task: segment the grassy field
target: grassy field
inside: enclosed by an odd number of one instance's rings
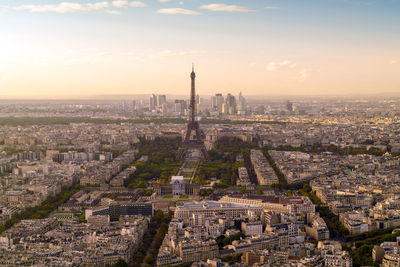
[[[186,178],[191,178],[193,174],[193,172],[182,172],[181,175]]]
[[[198,163],[193,161],[189,161],[185,163],[184,168],[188,168],[192,169],[196,168],[197,164]]]

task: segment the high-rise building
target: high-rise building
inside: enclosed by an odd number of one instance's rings
[[[175,103],[174,107],[174,111],[180,113],[178,114],[183,115],[185,114],[185,110],[187,109],[186,101],[184,100],[175,100],[174,105]]]
[[[155,110],[155,109],[157,105],[157,96],[154,94],[153,93],[150,97],[150,101],[149,106],[150,111]]]
[[[217,111],[217,98],[216,96],[212,96],[211,99],[211,110],[213,111]]]
[[[220,93],[218,93],[214,96],[216,97],[216,101],[217,111],[221,114],[223,110],[224,98],[222,94]]]
[[[157,102],[158,106],[161,106],[166,103],[166,95],[158,95],[158,104]]]
[[[238,114],[242,115],[245,114],[246,108],[246,101],[244,97],[243,97],[241,92],[240,91],[238,98],[238,106],[237,108]]]
[[[228,114],[228,108],[226,103],[223,103],[222,106],[220,114]]]
[[[179,113],[179,115],[183,115],[182,112],[182,103],[176,100],[175,99],[174,108],[174,112]]]
[[[228,92],[226,99],[226,108],[225,113],[231,115],[236,114],[236,108],[237,108],[236,104],[236,100],[234,96],[229,93]]]
[[[289,112],[293,112],[294,110],[293,103],[289,101],[287,101],[286,106],[286,107]]]
[[[161,106],[161,111],[163,116],[166,116],[168,113],[168,108],[166,103],[163,103]]]

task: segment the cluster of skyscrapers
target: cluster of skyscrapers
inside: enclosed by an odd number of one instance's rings
[[[246,109],[246,101],[245,99],[240,92],[238,97],[238,101],[236,101],[236,97],[229,93],[228,93],[224,99],[224,97],[221,93],[217,93],[216,95],[211,97],[211,112],[217,113],[220,114],[227,114],[231,115],[238,114],[240,115],[245,113]]]
[[[246,114],[246,100],[240,92],[237,98],[229,93],[225,96],[220,93],[218,93],[210,98],[210,102],[206,101],[202,101],[198,93],[195,97],[196,103],[196,110],[201,113],[204,111],[210,112],[210,115],[242,115]],[[176,115],[187,115],[189,108],[189,100],[180,99],[176,99],[172,102],[167,103],[166,95],[161,95],[151,94],[149,101],[149,112],[164,113],[166,114],[172,112]]]
[[[166,97],[166,95],[157,95],[153,94],[150,96],[149,107],[150,111],[157,110],[157,108],[161,108],[162,109],[164,104],[164,109],[167,102]]]

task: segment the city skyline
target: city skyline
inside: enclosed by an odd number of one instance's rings
[[[0,246],[0,266],[200,267],[305,266],[325,267],[400,266],[400,0],[3,0],[0,4]]]
[[[400,2],[395,0],[371,1],[334,0],[298,2],[288,0],[242,1],[204,1],[190,0],[182,2],[172,1],[85,1],[71,0],[65,1],[5,0],[0,7],[0,14],[3,20],[0,30],[4,41],[0,45],[0,98],[73,98],[100,95],[171,94],[185,95],[189,87],[186,81],[188,67],[194,62],[198,73],[198,87],[201,95],[212,95],[218,92],[237,94],[241,91],[248,95],[334,95],[396,93],[400,88],[400,54],[399,19]]]
[[[312,98],[277,100],[254,97],[248,101],[245,94],[217,93],[207,100],[196,94],[196,74],[193,66],[190,75],[190,100],[169,98],[166,94],[151,94],[147,100],[127,97],[122,100],[0,100],[0,244],[0,266],[7,266],[170,266],[203,267],[224,266],[347,266],[400,266],[400,195],[400,137],[399,132],[400,98]]]

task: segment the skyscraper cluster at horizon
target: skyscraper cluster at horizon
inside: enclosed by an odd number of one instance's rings
[[[237,97],[230,93],[228,93],[225,97],[222,93],[218,93],[211,97],[209,102],[203,98],[201,98],[199,94],[195,94],[195,101],[196,109],[200,115],[208,114],[209,115],[244,115],[249,112],[247,102],[245,98],[240,91]],[[166,115],[171,113],[182,116],[188,115],[190,102],[190,99],[175,99],[171,102],[167,102],[167,96],[163,94],[161,95],[152,94],[149,99],[148,110],[153,113],[162,114]]]
[[[158,95],[152,94],[150,97],[149,106],[149,110],[152,111],[156,111],[161,110],[161,111],[163,114],[167,112],[167,102],[166,95]]]
[[[215,94],[217,95],[211,97],[211,112],[218,112],[216,113],[221,114],[236,115],[234,114],[243,115],[246,111],[246,101],[241,92],[240,92],[238,96],[238,100],[237,102],[235,96],[229,93],[227,95],[225,99],[224,100],[224,96],[220,93]]]

